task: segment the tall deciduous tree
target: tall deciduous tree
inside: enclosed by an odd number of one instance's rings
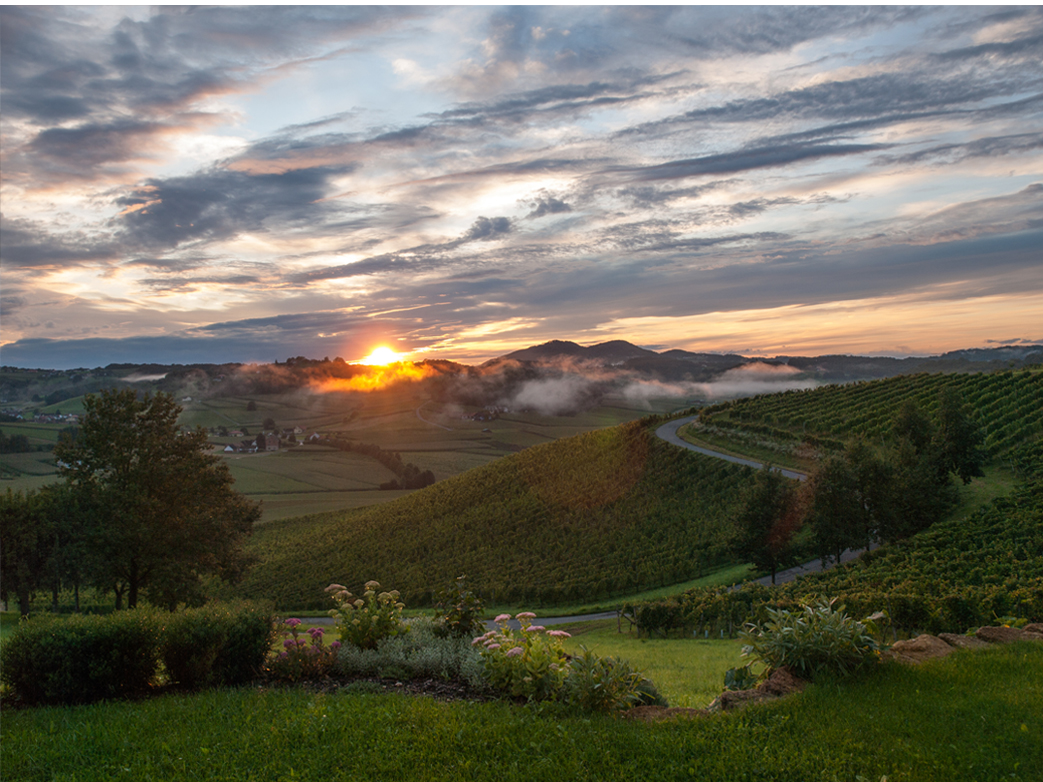
[[[950,386],[943,388],[939,402],[938,415],[938,450],[942,468],[956,473],[965,485],[970,483],[972,477],[982,477],[985,458],[982,432],[973,415],[973,410],[963,399],[958,390]]]
[[[752,563],[760,570],[770,570],[773,584],[777,570],[790,564],[792,557],[791,539],[799,526],[799,515],[796,504],[796,493],[792,481],[770,466],[765,464],[744,492],[737,521],[739,532],[734,547],[736,553]]]
[[[232,489],[233,477],[219,457],[209,454],[205,430],[182,431],[176,422],[182,409],[166,394],[138,396],[133,389],[125,389],[86,397],[80,432],[75,442],[64,438],[55,449],[60,471],[90,523],[86,539],[93,582],[116,591],[116,606],[120,609],[125,592],[127,607],[134,607],[145,590],[149,601],[173,609],[179,602],[200,603],[202,576],[214,574],[227,579],[238,579],[246,565],[241,546],[260,514],[259,506]]]

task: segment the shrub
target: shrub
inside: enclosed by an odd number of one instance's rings
[[[370,581],[365,584],[366,590],[362,598],[357,598],[341,585],[333,584],[326,589],[338,607],[329,612],[339,625],[341,641],[363,649],[374,649],[381,639],[395,636],[408,631],[408,626],[402,623],[401,613],[405,605],[399,601],[400,593],[396,590],[389,592],[377,592],[381,584],[375,581]]]
[[[344,644],[338,655],[337,668],[343,674],[349,676],[373,676],[405,678],[437,677],[447,679],[457,677],[463,678],[474,686],[484,686],[481,667],[481,658],[468,639],[441,635],[435,622],[428,618],[415,618],[406,622],[410,632],[380,640],[373,650]]]
[[[568,703],[587,711],[608,712],[627,708],[641,702],[642,698],[639,687],[644,677],[625,660],[620,660],[610,657],[601,657],[581,645],[581,651],[570,660],[564,686],[564,693]]]
[[[0,679],[28,704],[73,704],[141,694],[149,690],[157,674],[160,655],[160,625],[155,612],[143,608],[100,616],[73,615],[68,617],[40,616],[22,622],[0,648]]]
[[[481,628],[481,616],[484,608],[483,601],[466,586],[466,576],[459,576],[451,586],[439,594],[435,607],[437,611],[436,617],[445,633],[459,637],[472,636]]]
[[[327,675],[336,663],[337,653],[342,644],[337,640],[327,647],[324,641],[324,628],[314,627],[307,631],[311,641],[302,638],[298,630],[301,620],[296,618],[289,618],[284,621],[284,632],[283,649],[271,656],[265,670],[272,679],[293,682],[301,680],[320,678]]]
[[[239,684],[257,677],[262,671],[273,636],[271,610],[248,603],[213,604],[168,615],[163,618],[162,659],[171,682],[186,688]]]
[[[275,633],[273,611],[269,605],[246,602],[210,605],[205,609],[222,615],[227,631],[225,644],[215,662],[214,681],[224,685],[237,685],[250,681],[262,673]]]
[[[536,614],[527,612],[516,615],[521,627],[516,633],[509,625],[510,616],[504,613],[495,619],[499,628],[473,639],[472,644],[478,647],[484,663],[485,678],[492,687],[515,697],[523,697],[529,700],[547,700],[555,698],[561,689],[566,675],[567,659],[562,647],[562,639],[570,635],[563,631],[546,631],[544,627],[531,624]]]
[[[770,619],[762,623],[749,623],[739,635],[746,644],[742,650],[743,656],[762,662],[770,669],[786,666],[807,679],[821,671],[830,671],[844,675],[873,659],[878,646],[863,624],[847,616],[842,606],[834,610],[834,600],[821,599],[814,604],[804,605],[797,611],[766,609]]]

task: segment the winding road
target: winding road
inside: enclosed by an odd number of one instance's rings
[[[678,436],[678,431],[680,427],[696,419],[697,415],[674,420],[659,427],[656,431],[657,436],[671,444],[709,456],[742,465],[749,466],[755,469],[763,468],[763,463],[729,455],[724,453],[705,448],[699,447],[685,441]],[[785,477],[802,481],[806,481],[808,476],[804,473],[781,468],[774,468]]]

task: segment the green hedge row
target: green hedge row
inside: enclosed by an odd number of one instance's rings
[[[27,704],[71,704],[142,695],[157,685],[164,669],[168,683],[187,688],[241,684],[260,673],[274,636],[273,615],[269,608],[247,603],[212,605],[171,614],[150,609],[138,609],[105,615],[43,615],[23,621],[0,649],[0,680]]]

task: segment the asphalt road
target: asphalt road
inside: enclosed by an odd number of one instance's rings
[[[694,420],[698,416],[693,416],[671,421],[659,427],[656,431],[656,435],[662,439],[674,445],[712,457],[758,469],[764,467],[763,463],[726,454],[709,449],[696,446],[681,439],[677,433],[680,427]],[[785,477],[805,482],[808,476],[804,473],[775,467]]]

